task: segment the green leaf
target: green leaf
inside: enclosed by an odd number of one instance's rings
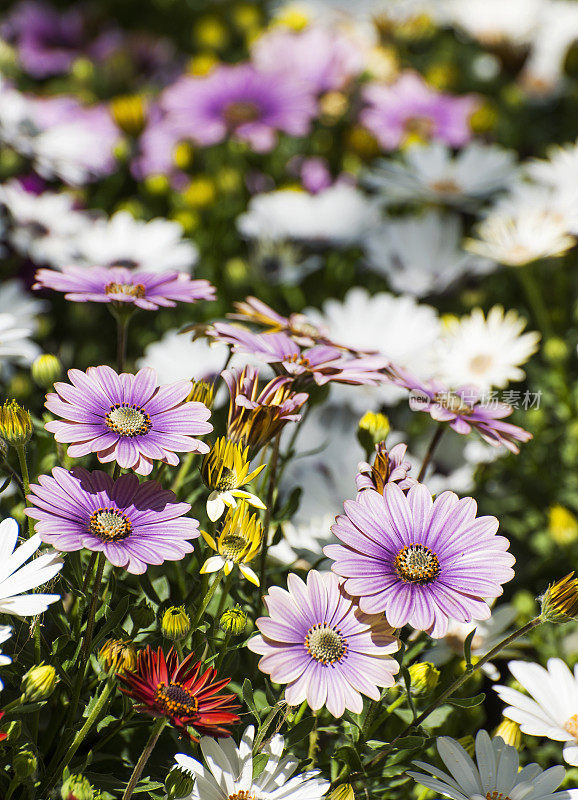
[[[423,746],[427,740],[424,736],[415,735],[413,736],[407,736],[402,738],[395,742],[395,746],[399,751],[406,750],[410,750],[423,747]]]
[[[445,702],[459,708],[471,708],[481,704],[485,699],[485,694],[483,692],[475,696],[467,698],[455,698],[449,699]]]
[[[96,727],[97,732],[99,732],[113,722],[117,722],[117,718],[110,715],[106,715],[103,719],[99,721]]]
[[[294,745],[308,736],[314,728],[315,724],[315,718],[311,716],[303,719],[289,730],[286,736],[287,741],[292,745]]]
[[[362,766],[358,752],[352,745],[346,745],[339,748],[334,752],[332,757],[348,765],[352,770],[357,771],[362,770]]]
[[[257,753],[253,758],[253,779],[255,780],[263,771],[268,763],[269,757],[266,753]]]
[[[258,710],[254,699],[252,685],[249,679],[245,678],[243,682],[242,689],[242,693],[243,699],[246,704],[254,715],[258,722],[260,722],[260,715]]]
[[[476,633],[476,627],[467,636],[464,642],[464,658],[467,666],[471,665],[471,648],[473,639]]]

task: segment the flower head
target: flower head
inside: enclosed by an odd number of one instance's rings
[[[522,745],[522,736],[519,724],[504,717],[493,733],[492,738],[500,737],[506,744],[516,748],[518,751]]]
[[[263,770],[254,777],[253,755],[254,727],[250,726],[244,731],[239,748],[229,743],[220,743],[206,737],[201,738],[200,747],[207,766],[183,753],[178,753],[175,758],[180,768],[196,778],[194,787],[188,796],[188,800],[201,800],[207,796],[215,800],[247,800],[258,797],[270,800],[321,800],[329,787],[329,783],[321,777],[318,769],[294,775],[298,762],[292,757],[283,757],[284,737],[277,733],[259,748],[259,752],[267,756],[268,760]]]
[[[234,303],[236,311],[228,315],[230,318],[259,325],[264,328],[264,332],[272,333],[281,332],[286,333],[300,345],[308,347],[318,343],[334,344],[325,337],[325,332],[305,315],[300,313],[293,313],[286,317],[282,316],[267,304],[255,297],[249,296],[243,301]]]
[[[55,577],[62,568],[63,562],[59,555],[53,551],[47,551],[24,566],[22,566],[42,545],[41,535],[35,534],[17,548],[18,534],[18,525],[14,519],[9,518],[0,523],[0,613],[22,616],[34,616],[47,610],[48,606],[60,599],[60,595],[40,593],[22,594],[42,586]]]
[[[339,516],[332,530],[341,543],[326,546],[324,553],[333,560],[332,570],[345,579],[344,589],[359,600],[360,608],[366,613],[385,613],[389,624],[398,629],[407,623],[417,629],[426,631],[434,638],[445,636],[450,618],[467,623],[473,619],[488,619],[491,611],[485,600],[502,594],[502,584],[512,579],[514,558],[507,550],[510,544],[506,538],[496,535],[499,520],[492,516],[476,517],[477,506],[473,498],[460,499],[450,491],[442,492],[434,501],[425,485],[416,483],[405,494],[396,483],[389,482],[381,493],[369,489],[360,493],[356,500],[345,501],[345,515]]]
[[[192,389],[190,380],[158,387],[155,370],[148,368],[141,369],[136,375],[123,373],[119,375],[109,366],[90,367],[86,372],[74,369],[67,372],[71,383],[56,383],[54,393],[47,394],[46,407],[64,421],[49,421],[45,426],[59,442],[69,442],[68,456],[81,457],[95,451],[101,463],[115,461],[124,469],[130,468],[142,475],[149,475],[156,459],[175,466],[180,462],[175,452],[208,452],[208,445],[193,437],[211,432],[212,426],[208,421],[211,412],[200,402],[185,402]]]
[[[64,293],[67,300],[78,302],[112,303],[124,305],[131,304],[145,310],[155,310],[160,307],[174,307],[177,301],[191,303],[201,300],[213,300],[215,295],[214,287],[207,280],[191,280],[185,273],[174,272],[154,273],[133,271],[124,267],[91,267],[69,266],[59,270],[41,269],[37,271],[34,289],[50,289]]]
[[[29,412],[18,404],[15,400],[5,401],[0,408],[0,437],[8,444],[17,447],[26,445],[32,436],[33,430],[32,420]]]
[[[572,621],[578,617],[578,578],[574,577],[574,572],[571,572],[563,578],[549,586],[541,599],[541,612],[544,619],[551,622],[562,623]]]
[[[114,566],[121,567],[134,574],[143,574],[150,564],[161,564],[166,560],[179,560],[194,549],[189,540],[199,537],[197,520],[184,516],[192,507],[187,503],[176,503],[174,493],[164,489],[155,481],[140,482],[134,474],[123,475],[115,481],[103,471],[90,472],[82,468],[76,468],[70,472],[56,466],[50,475],[40,475],[38,484],[32,484],[25,513],[37,521],[35,525],[42,541],[51,543],[57,550],[74,551],[86,548],[103,553]]]
[[[34,666],[26,672],[21,681],[21,687],[26,700],[33,702],[47,699],[53,692],[58,681],[56,670],[53,665],[43,663]]]
[[[191,627],[191,621],[189,616],[183,606],[170,606],[164,613],[161,620],[161,631],[166,638],[177,641],[186,637],[190,631]]]
[[[341,717],[346,709],[360,714],[363,706],[362,694],[376,700],[381,696],[378,687],[391,687],[400,665],[389,655],[398,649],[399,645],[382,615],[366,615],[346,593],[336,575],[310,570],[306,584],[294,574],[288,575],[288,591],[274,586],[264,600],[271,617],[260,617],[256,623],[261,633],[249,641],[248,648],[261,655],[258,668],[271,676],[273,682],[287,684],[285,696],[289,705],[299,705],[306,699],[312,709],[317,710],[325,706],[335,717]]]
[[[200,570],[202,574],[214,572],[222,568],[227,576],[236,564],[245,578],[258,586],[259,579],[253,569],[247,565],[259,552],[263,536],[263,528],[256,515],[248,513],[246,504],[243,500],[235,509],[229,509],[225,518],[223,527],[215,539],[207,533],[202,531],[203,538],[218,555],[209,557]]]
[[[234,370],[225,370],[222,374],[229,390],[230,400],[227,427],[227,439],[249,448],[250,452],[256,453],[272,440],[285,426],[288,422],[296,422],[301,419],[300,410],[309,397],[305,392],[298,393],[293,390],[291,377],[278,376],[269,381],[260,392],[258,383],[259,373],[253,366],[245,366],[240,373]]]
[[[98,659],[102,667],[106,672],[113,670],[117,673],[121,673],[127,670],[135,670],[137,662],[137,651],[132,642],[120,640],[115,640],[111,639],[106,641],[99,651]]]
[[[389,482],[397,482],[402,489],[408,489],[415,481],[407,475],[411,468],[410,463],[403,460],[408,446],[403,443],[396,445],[389,451],[386,447],[385,442],[380,442],[375,447],[375,457],[373,463],[362,462],[358,463],[358,472],[355,479],[357,490],[374,489],[382,494],[385,487]]]
[[[407,775],[436,793],[455,800],[471,800],[478,797],[538,800],[570,800],[574,793],[566,791],[554,792],[564,778],[565,771],[562,767],[556,766],[544,771],[534,762],[519,769],[519,757],[516,748],[508,745],[500,738],[491,739],[487,731],[479,730],[475,742],[476,764],[460,744],[450,737],[437,737],[437,751],[450,774],[421,761],[414,762],[416,766],[428,773],[409,771]]]
[[[229,683],[229,679],[217,680],[216,670],[210,667],[202,672],[201,662],[195,660],[192,652],[180,663],[176,653],[172,648],[166,656],[161,648],[154,650],[148,646],[138,653],[136,668],[117,675],[121,691],[137,701],[136,710],[158,717],[165,717],[176,727],[184,731],[187,736],[196,741],[187,729],[190,725],[201,734],[218,737],[225,737],[230,735],[226,726],[237,723],[240,719],[234,711],[239,707],[234,694],[220,694],[221,690]]]
[[[232,608],[225,610],[221,616],[219,623],[220,628],[226,633],[234,635],[241,635],[244,631],[247,625],[247,615],[241,606],[237,605]]]
[[[225,510],[226,506],[236,508],[236,499],[244,499],[251,505],[258,508],[265,508],[263,502],[255,495],[239,488],[249,483],[266,467],[265,463],[250,472],[249,452],[248,447],[243,448],[240,444],[229,441],[224,437],[217,439],[210,452],[205,455],[201,469],[202,478],[208,488],[212,490],[207,501],[207,514],[212,521],[219,519]]]

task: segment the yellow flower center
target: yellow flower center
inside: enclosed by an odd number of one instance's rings
[[[216,490],[222,492],[234,489],[237,485],[237,477],[236,472],[234,469],[227,467],[223,467],[216,486]]]
[[[111,508],[99,508],[91,515],[89,524],[90,532],[103,541],[108,542],[116,542],[126,539],[131,533],[132,529],[132,525],[128,517],[118,510]]]
[[[130,405],[126,403],[113,405],[105,418],[106,425],[113,431],[122,436],[133,437],[145,435],[150,431],[152,424],[149,414],[141,408],[135,405]]]
[[[395,568],[398,575],[403,581],[411,583],[426,584],[431,582],[440,574],[440,567],[438,559],[435,553],[424,545],[418,544],[410,544],[401,549],[395,559]]]
[[[232,534],[226,534],[219,542],[221,554],[227,559],[236,562],[240,559],[247,544],[247,540],[241,534],[230,533]]]
[[[157,686],[154,699],[155,701],[167,715],[174,716],[182,715],[186,716],[190,716],[194,714],[198,711],[198,701],[191,691],[183,686],[179,683],[172,683],[166,684],[161,682]]]
[[[489,790],[486,794],[486,800],[510,800],[509,796],[503,793],[495,791],[491,792]]]
[[[574,737],[574,738],[578,740],[578,714],[574,714],[566,721],[564,725],[564,729]]]
[[[131,297],[140,298],[144,298],[146,294],[146,287],[142,284],[136,284],[111,282],[105,286],[105,294],[123,294]]]
[[[339,629],[334,628],[324,623],[320,623],[311,627],[308,631],[305,638],[305,645],[312,658],[321,663],[326,665],[338,662],[345,656],[348,646],[347,641],[342,635]]]

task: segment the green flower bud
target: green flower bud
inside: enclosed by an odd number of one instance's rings
[[[170,606],[164,613],[161,622],[161,632],[165,637],[174,641],[180,640],[186,637],[190,631],[191,627],[191,621],[183,606]]]
[[[26,700],[33,702],[44,700],[51,696],[55,688],[58,681],[55,668],[51,665],[40,664],[31,668],[23,677],[21,683],[21,688]]]
[[[29,750],[21,750],[13,757],[13,768],[17,778],[23,781],[33,776],[37,768],[37,759],[34,753]]]
[[[568,358],[569,352],[568,346],[564,340],[556,337],[545,340],[543,347],[543,354],[546,360],[554,364],[563,362]]]
[[[220,618],[220,627],[225,633],[229,633],[236,636],[241,635],[245,630],[247,623],[247,615],[239,605],[225,611]]]
[[[31,367],[31,374],[34,381],[42,388],[51,388],[55,382],[61,377],[63,369],[60,361],[57,356],[50,354],[43,354],[36,358]]]
[[[137,605],[130,609],[130,617],[136,629],[144,629],[150,627],[155,619],[155,611],[144,601],[142,601]]]
[[[64,782],[61,788],[61,796],[62,800],[92,800],[95,796],[94,790],[89,781],[84,776],[77,774],[71,774]]]
[[[410,666],[408,671],[410,675],[412,692],[417,695],[427,694],[434,690],[439,681],[440,672],[431,662],[419,662]]]
[[[169,773],[165,781],[165,787],[169,800],[177,800],[190,794],[193,788],[194,782],[194,777],[190,774],[176,766]]]
[[[6,443],[14,447],[18,447],[26,445],[32,436],[33,430],[32,420],[29,412],[23,408],[14,400],[10,401],[6,401],[0,408],[0,438],[4,439]]]
[[[578,579],[574,577],[574,571],[553,584],[550,585],[544,594],[540,599],[541,605],[541,615],[544,620],[555,623],[563,623],[578,619]]]
[[[366,412],[360,420],[358,424],[357,437],[359,442],[369,456],[376,445],[385,440],[390,430],[390,424],[388,418],[384,415],[380,413]]]
[[[113,670],[117,673],[121,673],[134,670],[137,664],[137,654],[136,649],[131,642],[110,639],[106,641],[99,652],[99,662],[105,671]]]

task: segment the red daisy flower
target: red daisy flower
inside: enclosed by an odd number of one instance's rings
[[[227,737],[231,733],[223,726],[238,723],[240,718],[233,712],[239,707],[234,694],[218,694],[230,682],[230,678],[216,681],[216,670],[210,667],[201,674],[201,661],[193,662],[195,656],[192,652],[180,663],[173,647],[166,655],[160,647],[155,651],[148,646],[138,654],[136,669],[117,674],[118,680],[125,685],[119,687],[121,691],[139,702],[135,709],[156,717],[167,717],[173,725],[183,730],[190,739],[197,740],[187,732],[187,726],[193,726],[200,734],[215,737]]]

